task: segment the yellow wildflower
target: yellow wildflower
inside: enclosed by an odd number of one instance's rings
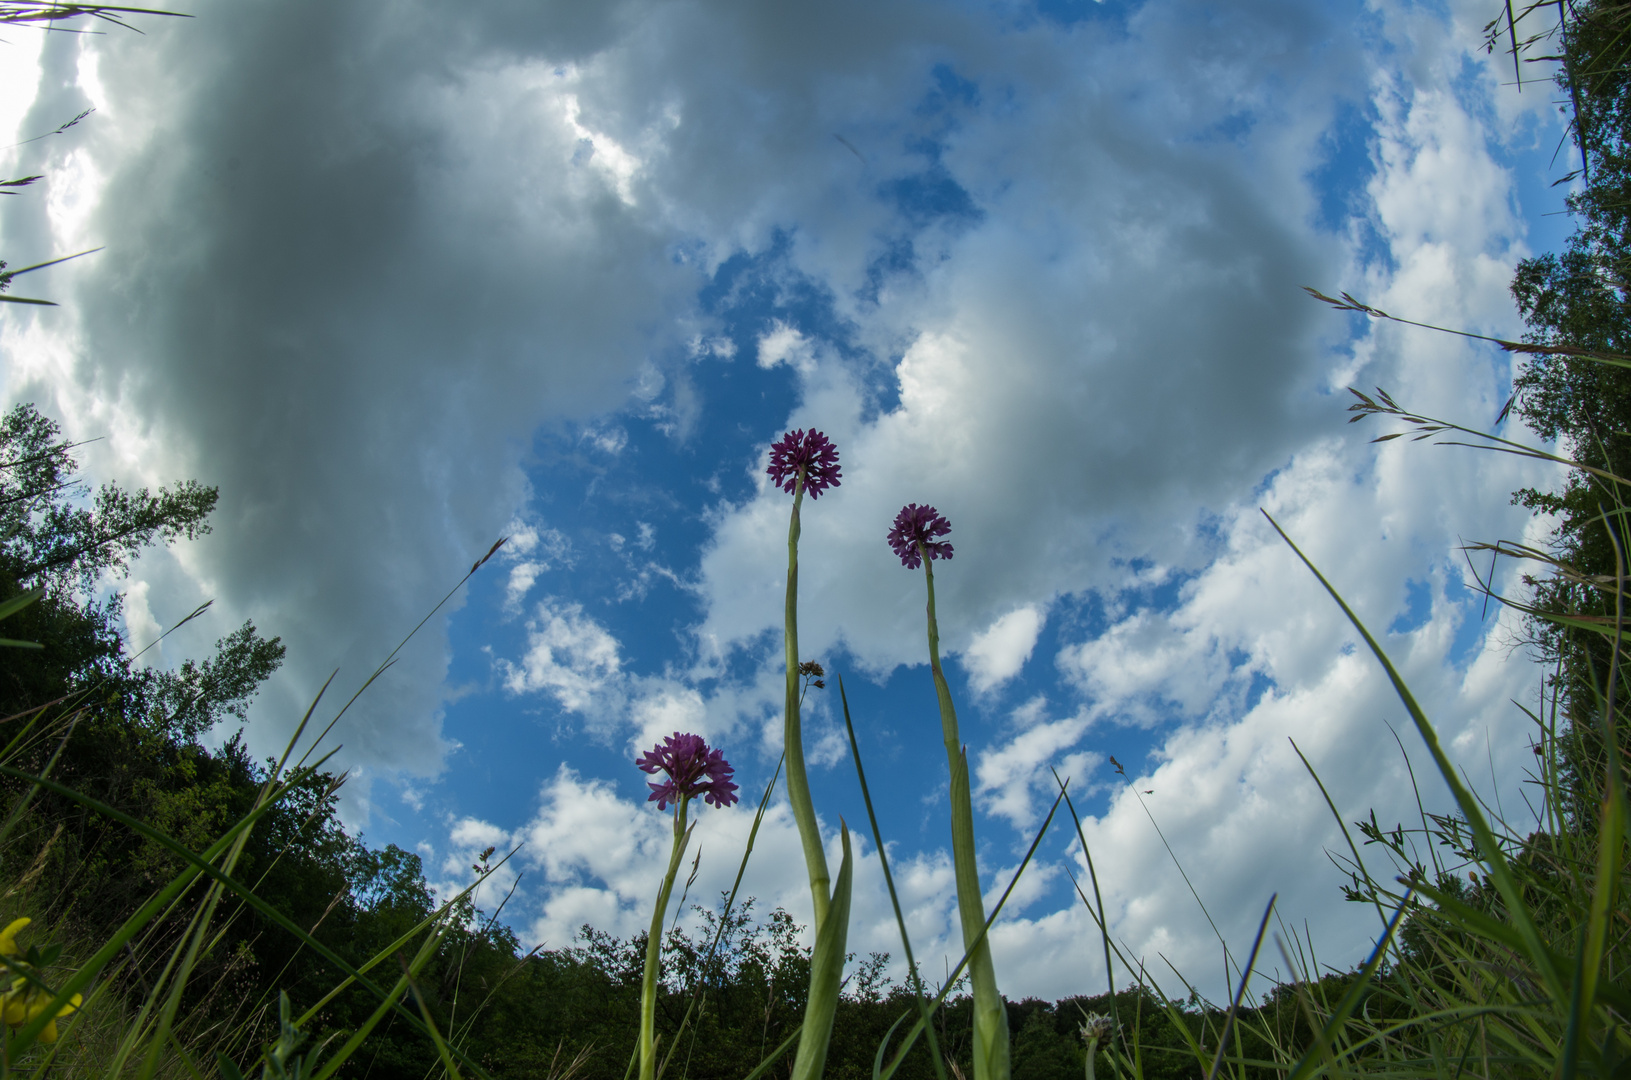
[[[10,1026],[19,1027],[36,1019],[48,1008],[55,995],[34,989],[28,992],[26,999],[20,999],[18,1003],[21,1007],[14,1011],[11,999],[16,993],[15,989],[12,995],[7,995],[4,1021]],[[56,1013],[40,1032],[39,1041],[47,1043],[55,1042],[58,1036],[56,1021],[77,1011],[82,1003],[82,995],[76,993],[58,1009]],[[20,1012],[22,1017],[14,1021],[13,1016]]]
[[[11,957],[21,955],[16,943],[16,935],[33,921],[29,918],[25,917],[13,920],[0,934],[0,955]]]
[[[27,998],[26,987],[27,983],[25,979],[18,979],[13,982],[10,990],[0,1000],[0,1021],[11,1027],[21,1026],[27,1019]]]

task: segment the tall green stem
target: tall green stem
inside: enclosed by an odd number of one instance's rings
[[[805,769],[800,719],[799,653],[797,631],[798,547],[805,476],[802,469],[796,479],[788,542],[788,568],[785,610],[786,693],[784,735],[789,803],[798,828],[809,877],[814,911],[815,940],[803,1027],[790,1080],[818,1080],[823,1071],[840,989],[848,921],[851,856],[847,836],[843,833],[844,851],[837,888],[833,890]]]
[[[986,922],[977,866],[970,789],[966,753],[961,745],[955,709],[941,665],[931,555],[920,543],[919,548],[927,579],[927,629],[932,673],[940,709],[944,743],[950,771],[950,796],[953,854],[959,914],[965,946],[979,938],[970,955],[969,968],[974,1009],[973,1056],[975,1080],[1010,1080],[1009,1032],[1005,1006],[997,985],[987,937],[980,936]]]
[[[830,877],[808,783],[802,747],[797,616],[798,568],[798,545],[801,531],[800,512],[804,491],[804,477],[802,471],[797,477],[788,538],[788,566],[785,605],[785,634],[786,686],[784,736],[789,801],[798,829],[809,876],[814,910],[814,924],[819,930],[826,915],[830,899]]]
[[[681,797],[676,807],[673,822],[673,844],[670,861],[656,900],[648,938],[642,986],[640,1037],[639,1046],[639,1080],[655,1080],[657,1060],[654,1025],[659,973],[663,923],[673,887],[689,839],[690,829],[686,824],[689,796]]]

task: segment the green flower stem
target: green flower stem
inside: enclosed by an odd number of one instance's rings
[[[811,957],[811,977],[802,1032],[789,1080],[820,1080],[823,1073],[842,983],[850,902],[853,861],[847,827],[840,819],[840,837],[843,851],[834,890],[825,920],[817,926],[815,942]]]
[[[818,931],[823,926],[830,900],[830,877],[808,783],[802,747],[797,623],[798,545],[801,530],[800,511],[804,490],[804,476],[802,470],[797,477],[788,538],[788,566],[785,607],[786,688],[784,738],[787,767],[787,784],[790,806],[798,828],[810,882],[814,911],[814,924]]]
[[[1005,1006],[997,985],[987,936],[981,936],[986,922],[977,866],[967,759],[961,744],[955,709],[940,661],[932,563],[928,551],[919,545],[927,583],[927,628],[932,673],[941,714],[944,743],[950,770],[950,794],[953,856],[959,912],[965,946],[977,940],[968,959],[974,1010],[974,1080],[1010,1080],[1009,1032]]]
[[[805,474],[801,470],[796,479],[788,542],[789,557],[785,612],[786,696],[784,736],[789,802],[798,827],[810,882],[813,903],[815,935],[805,1016],[790,1080],[819,1080],[823,1071],[842,981],[849,910],[851,855],[846,829],[840,824],[844,855],[835,889],[832,885],[805,769],[800,721],[801,694],[797,626],[798,547]]]
[[[662,928],[671,894],[693,826],[687,827],[688,797],[682,797],[676,807],[673,822],[674,837],[670,862],[658,894],[648,938],[642,988],[639,1052],[639,1080],[655,1080],[657,1060],[654,1025],[660,963]]]

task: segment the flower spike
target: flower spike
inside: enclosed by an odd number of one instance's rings
[[[937,542],[936,538],[946,535],[951,529],[950,523],[932,506],[914,504],[901,508],[887,537],[889,544],[907,569],[917,569],[922,563],[922,556],[925,551],[930,559],[952,559],[954,547],[948,542]]]
[[[669,778],[662,782],[647,782],[652,791],[647,801],[658,801],[658,810],[665,810],[669,804],[701,794],[707,804],[721,808],[727,807],[738,801],[737,785],[730,781],[735,771],[718,749],[710,750],[700,736],[676,732],[637,759],[636,764],[644,772],[652,775],[662,770]]]
[[[794,492],[800,475],[804,476],[804,491],[815,501],[826,489],[840,486],[841,471],[836,447],[821,431],[796,429],[784,434],[783,438],[772,445],[770,453],[770,465],[766,470],[773,483],[789,494]]]

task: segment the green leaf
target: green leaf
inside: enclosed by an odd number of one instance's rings
[[[90,249],[68,256],[61,257],[15,270],[7,271],[5,275],[8,279],[36,270],[60,264],[83,256],[101,251],[102,247]]]
[[[866,778],[841,674],[838,685],[849,741],[871,828],[909,967],[912,989],[929,1042],[930,1055],[938,1080],[946,1080],[942,1056],[926,1004],[922,984],[889,864],[886,846],[882,838]],[[881,1043],[875,1058],[873,1075],[876,1080],[881,1070],[883,1056],[895,1029],[905,1016],[889,1029]]]
[[[818,930],[811,960],[810,992],[802,1028],[813,1037],[801,1041],[791,1074],[792,1080],[821,1080],[842,983],[842,971],[846,957],[845,947],[850,910],[853,869],[853,856],[846,822],[840,817],[841,860],[826,916]]]
[[[45,589],[40,587],[26,591],[11,599],[0,603],[0,619],[5,619],[25,608],[43,597]]]
[[[928,1008],[926,1018],[922,1018],[909,1030],[901,1048],[877,1080],[889,1080],[900,1066],[917,1039],[968,964],[973,951],[983,941],[1005,905],[1044,837],[1064,796],[1063,791],[1055,800],[1037,834],[1006,888],[981,929],[958,962],[947,975],[945,983]]]
[[[744,1080],[756,1080],[767,1072],[793,1045],[801,1036],[804,1029],[800,1026],[794,1028],[793,1032],[753,1070],[742,1079]]]
[[[902,1014],[889,1028],[880,1042],[874,1057],[872,1072],[873,1080],[880,1080],[882,1073],[883,1058],[892,1038],[902,1022],[909,1018],[911,1014],[907,1012]],[[943,1073],[943,1066],[937,1059],[935,1063],[938,1071]]]

